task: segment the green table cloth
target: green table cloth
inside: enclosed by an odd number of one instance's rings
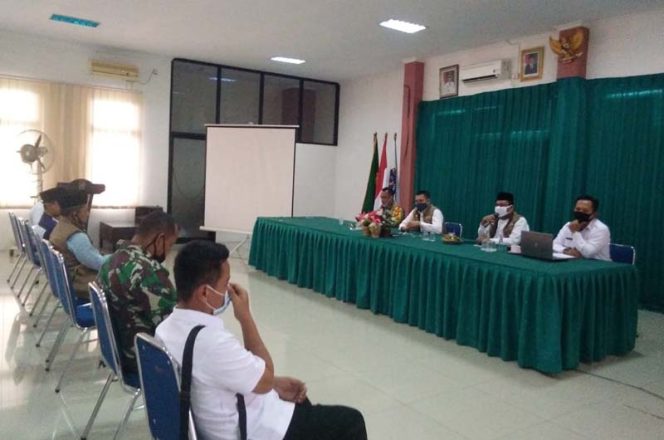
[[[485,253],[470,242],[458,245],[443,244],[438,236],[435,242],[424,241],[417,235],[404,235],[391,238],[370,238],[339,224],[337,219],[318,217],[301,218],[257,218],[253,233],[249,263],[270,275],[289,282],[391,317],[398,322],[410,324],[447,339],[451,339],[507,361],[516,360],[521,367],[533,368],[546,373],[558,373],[565,369],[573,369],[581,362],[597,361],[608,355],[622,355],[633,349],[636,335],[639,278],[635,266],[592,260],[576,260],[560,262],[541,261],[501,252]]]

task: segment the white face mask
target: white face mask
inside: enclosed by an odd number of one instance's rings
[[[225,294],[215,290],[212,286],[208,285],[206,286],[215,293],[221,296],[224,295],[224,302],[220,307],[216,308],[212,307],[209,303],[205,302],[212,310],[213,315],[217,316],[218,315],[222,314],[228,307],[231,303],[231,299],[228,290],[225,293]]]
[[[495,211],[494,209],[495,214],[502,218],[508,214],[508,210],[510,209],[511,205],[507,206],[495,206]]]

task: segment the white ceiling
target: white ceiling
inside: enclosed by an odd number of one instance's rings
[[[581,20],[587,22],[603,18],[664,7],[663,0],[295,0],[49,0],[0,0],[0,29],[101,46],[133,50],[331,80],[340,80],[397,68],[403,59],[444,54],[527,35],[548,32],[558,25]],[[377,23],[389,18],[397,18],[426,25],[428,29],[417,34],[409,35],[381,28]],[[102,22],[98,28],[91,29],[50,21],[51,13],[70,15]],[[307,59],[301,66],[288,66],[268,60],[276,55]]]

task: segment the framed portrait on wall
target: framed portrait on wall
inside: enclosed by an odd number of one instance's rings
[[[520,80],[523,81],[541,79],[543,73],[544,51],[544,46],[521,50],[520,63]]]
[[[457,96],[459,84],[458,85],[459,75],[459,65],[457,64],[441,68],[439,71],[440,99]]]

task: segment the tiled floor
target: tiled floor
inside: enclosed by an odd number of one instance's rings
[[[365,414],[371,440],[487,439],[664,439],[664,400],[647,393],[612,381],[574,371],[551,377],[496,359],[391,320],[266,276],[247,266],[242,259],[232,259],[233,280],[248,287],[252,296],[252,308],[279,373],[299,377],[307,382],[311,400],[323,403],[343,403],[357,407]],[[106,371],[97,369],[97,345],[93,341],[79,354],[60,394],[54,394],[55,383],[72,348],[76,331],[71,331],[50,373],[44,371],[43,362],[57,332],[49,332],[41,348],[34,347],[40,329],[34,329],[27,314],[21,311],[5,280],[11,266],[5,252],[0,258],[0,339],[4,355],[0,361],[0,439],[78,439],[106,377]],[[639,337],[636,350],[626,358],[613,358],[594,365],[581,365],[581,369],[644,388],[655,394],[664,395],[664,315],[643,311],[639,312]],[[130,397],[114,383],[91,433],[89,439],[111,438]],[[149,438],[143,409],[134,410],[125,439]],[[231,329],[239,330],[228,311],[224,316]]]

